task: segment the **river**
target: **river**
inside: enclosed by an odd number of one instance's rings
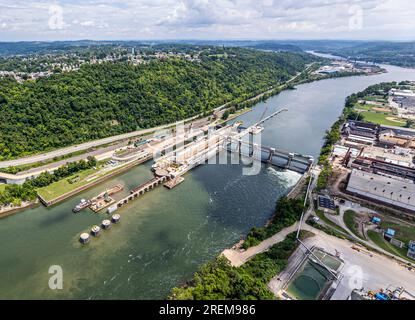
[[[272,213],[277,199],[288,192],[299,178],[299,174],[281,171],[264,165],[258,175],[244,176],[240,165],[203,165],[186,174],[184,183],[172,190],[160,187],[121,209],[122,222],[84,246],[78,243],[79,234],[104,219],[105,214],[95,214],[87,210],[75,215],[70,210],[83,198],[88,198],[117,183],[123,183],[127,189],[137,185],[151,177],[150,162],[129,171],[51,208],[38,207],[0,219],[0,299],[164,299],[172,287],[189,279],[199,266],[239,240],[253,226],[262,226]],[[360,91],[372,84],[387,81],[415,80],[415,70],[383,65],[389,72],[381,75],[329,79],[297,86],[297,90],[287,90],[255,106],[252,112],[245,114],[238,119],[247,124],[258,121],[265,108],[269,114],[285,106],[289,111],[267,121],[262,136],[263,144],[301,153],[317,156],[323,141],[324,133],[341,113],[346,96],[354,92]],[[60,265],[63,271],[63,290],[53,290],[48,287],[49,269],[53,265]]]

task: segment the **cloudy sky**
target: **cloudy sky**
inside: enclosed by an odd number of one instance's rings
[[[366,39],[415,40],[415,1],[410,0],[232,0],[60,0],[0,0],[0,41],[32,40],[105,39],[293,39]]]

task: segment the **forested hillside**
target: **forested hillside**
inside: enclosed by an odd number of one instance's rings
[[[200,62],[192,62],[178,58],[156,61],[137,66],[123,62],[92,65],[83,65],[79,71],[55,74],[38,80],[19,83],[6,78],[0,79],[0,159],[6,159],[49,150],[91,140],[167,123],[182,119],[205,112],[232,100],[240,101],[288,79],[303,69],[305,65],[315,59],[307,54],[273,53],[237,48],[231,48],[224,51],[207,50],[202,53]]]

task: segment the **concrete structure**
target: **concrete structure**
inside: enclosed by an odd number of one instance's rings
[[[358,157],[352,161],[350,165],[351,168],[355,168],[363,171],[385,175],[395,176],[400,178],[407,179],[415,181],[415,168],[411,168],[375,159],[362,157]]]
[[[415,97],[415,92],[411,90],[403,90],[395,88],[393,88],[389,91],[389,95],[391,96],[402,97]]]
[[[376,136],[378,132],[379,127],[378,125],[366,122],[358,121],[354,121],[350,120],[344,125],[343,132],[344,132],[348,135],[354,135],[362,137],[372,138],[376,138]]]
[[[375,174],[354,169],[351,173],[347,187],[347,191],[362,197],[377,201],[410,211],[415,213],[415,184],[408,180],[397,178],[392,178],[389,176]]]
[[[388,129],[384,129],[379,135],[378,142],[382,147],[389,148],[397,147],[415,149],[415,141],[414,137],[402,136],[397,134],[392,130]]]
[[[116,204],[110,207],[109,206],[108,212],[113,212],[125,205],[131,201],[138,198],[138,197],[143,195],[147,192],[154,189],[157,186],[163,183],[168,181],[171,177],[165,176],[161,177],[156,177],[131,190],[131,194],[117,202]]]
[[[364,145],[374,145],[376,140],[376,138],[374,137],[366,137],[358,135],[350,134],[349,134],[347,138],[349,141]]]
[[[89,242],[90,241],[90,237],[88,233],[82,233],[80,236],[79,241],[83,244],[85,244]]]
[[[394,237],[396,233],[397,232],[393,229],[389,228],[384,231],[384,235],[385,239],[391,240]]]
[[[391,130],[393,131],[395,135],[399,136],[408,137],[415,137],[415,129],[400,127],[384,125],[381,125],[379,129],[379,133],[381,133],[385,130]]]
[[[156,159],[152,167],[155,177],[132,190],[128,196],[122,199],[108,209],[108,212],[114,212],[128,203],[161,184],[165,184],[166,187],[172,188],[183,181],[182,175],[199,165],[204,163],[222,150],[227,150],[229,146],[236,145],[238,153],[242,154],[242,147],[245,143],[248,147],[248,152],[247,156],[254,158],[259,157],[261,161],[265,161],[271,164],[299,172],[304,173],[310,168],[314,161],[313,157],[280,151],[273,148],[264,147],[242,140],[244,136],[262,131],[259,125],[287,109],[281,109],[255,124],[243,130],[239,129],[240,123],[213,128],[209,128],[208,135],[199,137],[194,141],[188,144],[184,144]],[[278,158],[283,159],[283,164],[278,163]],[[260,151],[260,156],[259,154],[255,150]]]
[[[405,149],[401,148],[391,150],[372,146],[365,146],[361,151],[360,156],[362,157],[375,159],[383,161],[389,163],[407,167],[415,167],[413,160],[413,155],[408,152],[404,152]]]
[[[288,152],[286,151],[264,146],[259,146],[246,141],[229,139],[229,143],[227,144],[226,149],[231,152],[235,152],[242,156],[250,157],[265,163],[268,163],[275,166],[297,172],[303,174],[310,168],[315,159],[311,156]]]

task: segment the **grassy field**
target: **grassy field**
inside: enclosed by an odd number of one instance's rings
[[[391,118],[395,118],[392,109],[388,106],[388,102],[380,96],[368,96],[363,99],[367,101],[365,104],[359,103],[355,104],[354,108],[361,113],[365,121],[366,121],[382,125],[388,125],[392,126],[403,127],[406,125],[406,121],[401,119],[396,119],[395,121]],[[375,101],[379,103],[386,104],[383,106],[368,102],[370,101]]]
[[[396,232],[395,238],[407,244],[408,244],[410,240],[414,240],[415,242],[415,227],[412,227],[399,225],[395,223],[385,221],[380,224],[381,228],[385,229],[390,228],[395,230]]]
[[[398,248],[389,243],[388,241],[384,240],[383,235],[374,231],[370,230],[367,233],[371,241],[381,248],[393,254],[413,263],[415,260],[410,259],[406,256],[407,252],[407,249],[403,248]]]
[[[373,106],[365,104],[356,104],[354,107],[355,109],[367,111],[371,111]]]
[[[364,118],[364,120],[370,122],[382,125],[387,125],[391,126],[404,127],[406,123],[405,121],[397,120],[398,121],[393,121],[387,118],[395,117],[392,114],[378,113],[370,111],[366,111],[361,113],[361,114]]]
[[[355,221],[354,219],[357,213],[351,210],[346,210],[343,217],[344,222],[349,230],[355,235],[360,238],[363,239],[361,235],[358,230],[358,225]]]
[[[4,191],[4,190],[6,186],[6,184],[0,184],[0,192]]]
[[[335,228],[336,229],[341,232],[348,234],[348,232],[341,227],[337,225],[337,224],[333,222],[325,216],[323,212],[320,210],[316,210],[316,214],[320,219],[321,220],[325,223],[331,227]]]
[[[92,168],[87,170],[83,171],[61,180],[53,183],[48,186],[38,189],[38,193],[41,197],[47,201],[50,201],[64,194],[73,190],[92,181],[87,181],[88,177],[93,175],[95,173],[99,172],[100,169],[94,169]],[[72,180],[76,177],[79,177],[79,180],[77,182],[71,183],[67,180]]]

